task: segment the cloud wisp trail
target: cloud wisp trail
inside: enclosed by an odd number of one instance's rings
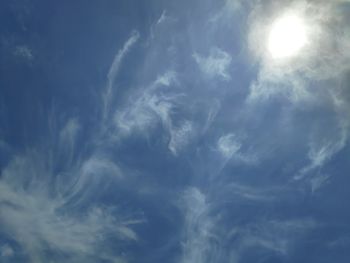
[[[79,122],[78,118],[70,118],[61,126],[54,121],[62,118],[57,110],[49,121],[53,127],[50,134],[45,137],[40,145],[29,147],[24,153],[16,153],[6,167],[1,171],[0,190],[0,221],[2,226],[3,234],[18,244],[21,248],[15,248],[8,244],[0,250],[3,257],[12,257],[22,255],[22,260],[28,260],[32,262],[48,262],[52,256],[59,260],[65,257],[65,262],[94,262],[102,260],[111,260],[115,262],[124,262],[123,256],[115,252],[126,242],[135,241],[139,238],[130,226],[140,221],[132,221],[126,212],[119,209],[117,203],[110,206],[102,205],[97,201],[104,192],[111,191],[111,186],[124,175],[113,157],[100,144],[89,151],[93,154],[85,154],[86,145],[105,138],[104,130],[97,133],[93,132],[87,142],[82,142],[77,139],[84,128]],[[113,94],[114,82],[124,58],[139,37],[139,32],[133,32],[122,48],[118,52],[114,59],[107,76],[107,84],[103,96],[102,112],[103,126],[109,121],[110,101]]]

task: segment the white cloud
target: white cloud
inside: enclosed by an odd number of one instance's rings
[[[177,98],[177,96],[165,95],[164,89],[176,84],[177,80],[175,72],[171,71],[167,71],[162,75],[158,76],[154,82],[146,88],[141,90],[130,98],[131,102],[124,107],[117,110],[114,117],[115,124],[117,128],[117,132],[123,135],[129,135],[130,133],[137,132],[145,133],[154,126],[157,122],[161,121],[166,127],[170,121],[170,115],[174,106],[174,102]]]
[[[165,10],[164,10],[161,15],[159,19],[157,20],[156,25],[158,25],[164,22],[168,17]]]
[[[80,125],[77,119],[71,119],[68,120],[64,127],[63,127],[59,133],[58,137],[58,144],[59,152],[66,163],[66,167],[71,165],[73,161],[74,155],[76,151],[75,146],[76,148],[76,139],[80,129]]]
[[[160,123],[168,133],[170,137],[168,145],[169,150],[175,155],[184,147],[188,144],[194,133],[194,128],[192,123],[187,120],[182,120],[176,125],[173,123],[172,116],[180,101],[183,96],[182,94],[174,94],[172,88],[178,84],[177,74],[173,71],[168,71],[163,74],[158,76],[152,84],[137,93],[132,95],[130,99],[133,103],[128,103],[124,108],[122,107],[115,112],[114,121],[116,128],[116,137],[120,139],[132,134],[136,134],[146,136]]]
[[[14,55],[15,56],[23,59],[29,62],[31,62],[34,58],[33,52],[32,51],[28,46],[24,45],[19,45],[21,46],[16,46],[13,53]]]
[[[347,89],[342,86],[350,70],[350,29],[348,25],[347,18],[341,10],[339,4],[345,1],[284,1],[278,2],[266,0],[255,6],[250,15],[249,21],[250,29],[248,40],[250,50],[252,54],[253,62],[259,65],[256,80],[251,83],[250,92],[246,100],[248,107],[254,107],[275,101],[289,103],[290,108],[299,109],[320,109],[332,115],[332,119],[326,121],[312,120],[313,128],[305,130],[304,135],[307,139],[309,164],[298,172],[294,179],[299,180],[304,178],[316,169],[321,169],[333,156],[339,152],[347,145],[350,125]],[[296,57],[284,60],[273,60],[266,50],[266,40],[270,26],[274,19],[285,13],[292,13],[305,19],[308,43]],[[314,190],[318,188],[321,181],[314,179],[310,182]]]
[[[297,219],[295,220],[282,221],[276,220],[259,221],[239,228],[234,228],[229,234],[232,240],[236,240],[237,243],[234,248],[238,257],[243,252],[253,248],[260,248],[278,253],[285,256],[288,255],[293,247],[293,243],[297,242],[305,234],[319,225],[314,220],[310,219]]]
[[[217,151],[220,153],[224,160],[225,160],[224,165],[225,166],[228,161],[232,160],[248,164],[253,164],[257,162],[257,156],[246,149],[243,150],[243,140],[237,135],[233,133],[229,133],[227,134],[222,136],[218,139],[216,147]]]
[[[112,262],[125,262],[118,246],[119,242],[127,243],[139,239],[130,225],[140,222],[131,220],[123,213],[115,207],[97,205],[95,201],[104,193],[110,189],[111,185],[122,177],[122,172],[118,165],[111,159],[103,144],[95,143],[106,139],[106,127],[109,116],[114,84],[124,58],[139,38],[139,32],[133,32],[122,48],[118,51],[108,72],[106,89],[102,95],[103,101],[101,118],[103,127],[94,132],[85,144],[92,146],[88,157],[77,140],[78,134],[81,129],[78,119],[72,118],[62,125],[58,122],[64,117],[55,110],[49,117],[49,128],[50,136],[42,141],[41,147],[34,147],[21,154],[14,155],[6,168],[2,169],[0,183],[0,222],[6,234],[16,242],[30,262],[48,262],[48,254],[65,258],[64,262],[95,262],[101,260],[108,260]],[[159,79],[157,85],[167,85],[172,77],[171,74]],[[2,250],[2,255],[9,252]],[[26,50],[21,49],[22,54]],[[108,241],[113,238],[113,242]]]
[[[223,199],[225,203],[230,202],[221,196],[216,196],[220,203],[214,202],[209,200],[208,196],[197,188],[193,187],[187,189],[184,193],[181,199],[181,208],[184,216],[184,220],[182,246],[182,256],[180,262],[186,263],[209,262],[220,262],[226,258],[230,258],[236,262],[240,262],[248,252],[254,249],[259,249],[272,252],[277,253],[281,256],[287,256],[291,251],[296,243],[303,239],[308,232],[315,229],[319,224],[311,218],[299,218],[286,220],[270,219],[257,219],[251,218],[247,221],[241,222],[236,226],[237,221],[234,219],[228,221],[222,214],[218,214],[220,204]],[[266,193],[257,191],[248,187],[237,185],[236,190],[246,198],[251,201],[271,201],[272,199],[266,199]],[[221,246],[229,246],[230,250],[221,250]],[[231,228],[230,223],[236,225]],[[236,202],[241,205],[241,200]],[[213,216],[213,211],[215,211],[216,216]],[[239,214],[237,218],[241,218]]]
[[[302,179],[312,171],[318,168],[320,168],[325,164],[336,154],[340,151],[347,145],[348,137],[348,127],[349,123],[346,121],[341,121],[341,127],[337,127],[333,125],[333,127],[328,127],[322,130],[320,126],[316,133],[313,133],[309,142],[309,148],[308,157],[310,161],[310,164],[303,168],[294,178],[298,180]],[[328,134],[323,134],[324,130],[329,131]]]
[[[3,244],[0,248],[0,253],[1,257],[6,257],[4,258],[11,257],[14,255],[14,251],[11,246],[10,246],[6,244],[4,246]]]
[[[122,49],[120,49],[114,58],[114,59],[108,73],[107,78],[108,82],[107,86],[107,90],[111,89],[113,85],[115,78],[117,75],[119,71],[122,62],[125,56],[129,51],[132,46],[136,43],[140,36],[138,32],[134,31],[131,35],[130,37],[125,43]]]
[[[218,77],[224,80],[228,80],[230,79],[230,75],[228,72],[228,70],[232,60],[231,56],[226,52],[218,48],[213,48],[210,50],[210,54],[208,57],[204,57],[196,53],[193,54],[193,56],[198,65],[200,69],[204,74],[210,78],[213,78]]]
[[[347,137],[347,133],[343,133],[339,139],[339,141],[337,137],[327,139],[324,141],[312,141],[310,145],[309,157],[312,163],[312,167],[319,167],[321,166],[330,158],[336,153],[340,150],[343,149],[346,144]]]
[[[209,109],[208,115],[204,126],[203,129],[204,134],[209,128],[210,128],[216,117],[219,112],[221,106],[220,101],[216,99],[210,104]]]
[[[115,56],[111,66],[107,75],[107,84],[106,89],[103,95],[104,110],[103,111],[103,119],[105,120],[109,111],[110,103],[111,99],[113,95],[113,88],[115,79],[117,76],[124,58],[129,52],[130,50],[133,46],[138,40],[140,36],[139,32],[135,31],[133,31],[131,35],[124,45],[118,52]]]
[[[177,79],[176,72],[172,71],[168,71],[163,74],[159,76],[158,76],[153,85],[153,87],[165,86],[168,87],[177,83],[178,82]]]
[[[328,80],[340,77],[350,69],[350,52],[348,47],[350,42],[350,28],[346,26],[346,18],[337,11],[337,1],[328,2],[320,1],[321,2],[296,1],[276,3],[269,1],[264,1],[264,4],[257,4],[251,13],[249,21],[250,25],[250,29],[248,41],[251,52],[260,65],[260,69],[258,73],[257,80],[252,84],[251,89],[250,100],[262,100],[281,94],[287,97],[293,102],[303,101],[317,98],[322,92],[322,87],[317,91],[309,83],[313,81],[321,81]],[[269,32],[269,28],[275,17],[287,12],[295,14],[304,18],[308,37],[308,44],[298,55],[291,59],[281,60],[273,60],[267,52],[267,37]],[[338,31],[339,26],[345,30],[341,33]]]
[[[17,242],[32,262],[47,262],[45,248],[58,255],[64,255],[69,259],[90,262],[88,257],[104,259],[101,253],[107,253],[107,256],[118,258],[115,254],[109,251],[110,247],[103,243],[110,237],[125,241],[132,241],[138,239],[133,230],[129,227],[130,223],[123,215],[117,215],[121,218],[116,217],[116,212],[112,208],[100,207],[89,201],[89,208],[81,210],[84,200],[87,196],[96,195],[98,191],[103,191],[101,184],[106,175],[119,176],[120,171],[113,163],[95,158],[82,163],[81,174],[73,168],[65,174],[55,174],[52,169],[50,155],[32,150],[21,156],[16,156],[2,172],[0,183],[0,221],[6,234],[12,237],[13,241]]]
[[[107,235],[112,235],[119,238],[129,240],[136,240],[136,234],[121,222],[118,222],[110,213],[99,208],[92,209],[85,215],[70,215],[65,212],[60,214],[63,200],[55,199],[45,194],[34,191],[23,191],[23,189],[15,190],[5,183],[0,183],[1,194],[0,199],[3,204],[0,208],[0,221],[7,234],[13,237],[21,246],[33,262],[45,262],[45,254],[43,248],[48,246],[51,251],[55,253],[63,253],[64,255],[85,258],[98,255],[99,251],[97,251]]]
[[[75,140],[80,127],[79,122],[76,120],[78,119],[69,119],[66,124],[60,132],[60,143],[67,144],[72,144]]]
[[[190,140],[193,135],[194,130],[193,125],[190,121],[185,121],[181,126],[176,128],[172,128],[170,131],[170,141],[168,147],[171,152],[175,155],[184,147],[188,144]]]
[[[232,24],[233,19],[238,15],[236,14],[241,14],[244,10],[246,4],[250,4],[251,2],[247,0],[225,0],[222,6],[214,15],[209,18],[209,21],[212,25],[217,26],[224,24],[226,25],[228,24]]]
[[[277,195],[281,193],[280,189],[270,188],[267,189],[263,187],[259,187],[259,188],[241,184],[234,182],[230,183],[228,183],[221,187],[222,189],[223,194],[227,194],[232,195],[235,200],[241,200],[243,199],[258,202],[264,202],[269,201],[267,202],[273,201],[275,200]]]
[[[230,158],[239,151],[242,145],[235,134],[228,134],[219,138],[218,143],[218,149],[222,155],[226,158]]]
[[[209,205],[205,195],[197,188],[190,188],[184,192],[182,199],[182,206],[184,213],[185,220],[184,233],[184,239],[182,243],[183,251],[182,257],[180,262],[185,263],[195,263],[199,262],[203,263],[208,262],[214,262],[211,260],[215,260],[215,250],[211,241],[215,238],[213,234],[214,227],[214,223],[209,214]]]
[[[139,98],[136,98],[134,103],[121,110],[117,111],[114,118],[117,129],[117,132],[123,135],[128,135],[134,132],[140,132],[146,134],[151,129],[160,121],[167,123],[169,120],[170,113],[173,107],[171,98],[167,98],[156,95],[158,94],[144,92]]]
[[[321,174],[317,174],[310,180],[311,188],[311,192],[313,193],[317,191],[327,183],[330,177],[330,175]]]
[[[56,185],[57,189],[61,192],[65,192],[67,188],[67,184],[71,184],[70,188],[68,193],[65,193],[72,199],[74,203],[79,204],[91,200],[94,196],[98,196],[102,191],[107,191],[109,186],[114,182],[122,178],[122,172],[120,168],[113,162],[106,157],[95,155],[85,160],[74,170],[74,174],[69,173],[61,178],[59,177],[56,181]],[[67,178],[68,177],[73,177],[73,179]]]
[[[244,1],[240,0],[226,0],[227,4],[227,6],[231,8],[233,11],[237,11],[241,10],[242,6],[243,6],[242,2]]]

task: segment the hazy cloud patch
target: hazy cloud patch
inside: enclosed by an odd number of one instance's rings
[[[170,130],[170,141],[168,147],[171,152],[175,155],[177,155],[181,149],[187,145],[194,134],[194,128],[192,123],[188,121],[185,121],[180,127],[174,128]]]
[[[223,156],[227,158],[230,158],[240,150],[242,146],[240,142],[235,134],[228,134],[219,138],[218,143],[218,149]]]
[[[291,99],[295,101],[308,97],[312,98],[318,95],[318,91],[310,88],[309,83],[313,81],[322,81],[340,77],[350,69],[350,51],[345,47],[349,45],[350,28],[346,27],[346,20],[344,16],[341,16],[337,10],[337,2],[327,3],[323,2],[293,1],[287,4],[277,4],[270,1],[264,1],[264,4],[257,4],[255,8],[251,11],[250,20],[250,30],[248,38],[249,45],[252,52],[260,62],[260,71],[258,72],[257,81],[252,84],[250,98],[258,98],[262,99],[279,94],[284,93]],[[294,58],[285,61],[273,60],[268,53],[266,45],[269,26],[277,16],[289,12],[305,17],[306,28],[308,36],[308,45]],[[343,28],[343,33],[339,33],[339,28]]]
[[[244,255],[256,249],[261,249],[279,254],[280,257],[287,257],[293,248],[294,244],[310,231],[311,231],[319,225],[311,219],[299,219],[295,220],[283,221],[271,220],[253,223],[240,228],[234,228],[230,233],[230,238],[236,240],[236,245],[233,249],[235,257],[238,259],[244,259]]]
[[[198,188],[189,188],[184,193],[182,201],[185,220],[184,231],[184,239],[182,242],[183,254],[180,262],[185,263],[208,262],[212,262],[216,260],[215,238],[214,231],[215,224],[209,213],[210,213],[210,206],[206,197]]]
[[[226,52],[218,48],[211,48],[209,56],[206,57],[196,53],[193,54],[193,57],[197,63],[200,69],[207,77],[212,78],[218,77],[226,81],[230,80],[231,77],[228,71],[230,64],[231,66],[232,57]]]
[[[19,45],[21,46],[16,46],[13,52],[13,54],[14,56],[22,59],[28,62],[29,62],[33,61],[35,57],[34,58],[33,52],[28,46],[24,45]]]
[[[6,257],[4,258],[12,257],[14,255],[14,251],[11,246],[10,246],[6,244],[4,246],[3,244],[0,248],[0,253],[1,257]]]

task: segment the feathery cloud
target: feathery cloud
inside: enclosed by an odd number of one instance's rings
[[[218,48],[212,48],[208,57],[204,57],[194,52],[193,57],[197,63],[200,69],[207,77],[212,78],[218,77],[222,79],[227,81],[231,78],[229,73],[228,70],[232,60],[231,56],[226,52]]]

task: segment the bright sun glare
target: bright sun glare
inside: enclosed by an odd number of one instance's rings
[[[291,57],[297,55],[300,50],[304,47],[307,41],[306,28],[303,20],[299,17],[295,15],[286,15],[276,19],[272,25],[269,35],[268,40],[268,50],[271,55],[274,59],[279,59]]]

